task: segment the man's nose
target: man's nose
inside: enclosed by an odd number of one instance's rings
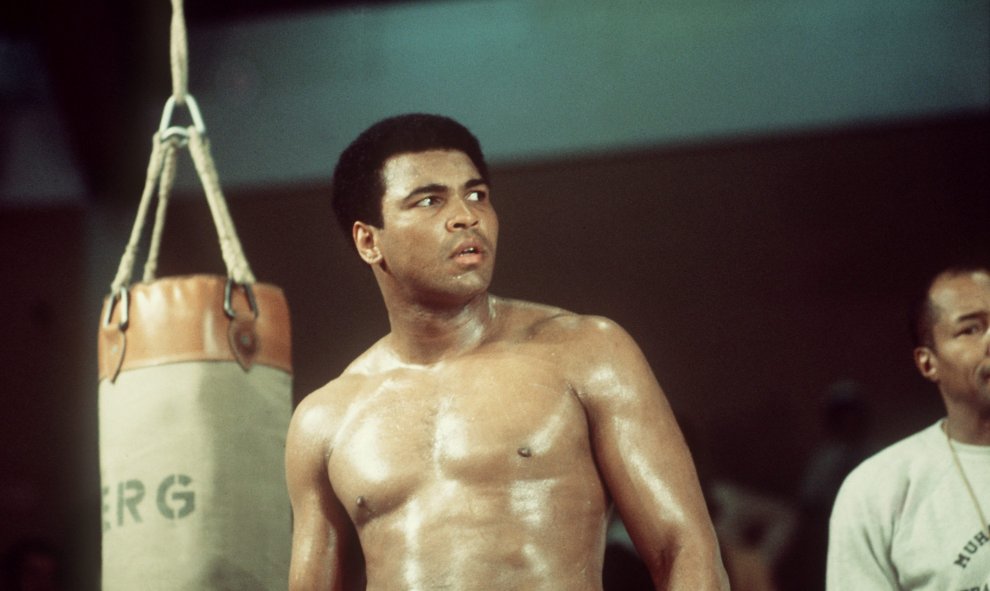
[[[451,204],[451,209],[450,216],[447,221],[447,230],[452,231],[467,229],[478,225],[478,218],[468,203],[463,200],[457,200]]]

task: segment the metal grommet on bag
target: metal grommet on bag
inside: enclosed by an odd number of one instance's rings
[[[245,283],[239,284],[231,278],[227,279],[224,292],[224,311],[230,322],[228,329],[228,341],[232,352],[239,365],[246,371],[250,369],[258,349],[258,336],[255,329],[255,321],[258,317],[259,312],[252,285]],[[251,312],[251,316],[238,315],[233,306],[232,299],[235,285],[243,290]]]

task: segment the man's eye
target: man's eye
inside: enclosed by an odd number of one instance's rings
[[[429,207],[434,205],[438,203],[439,199],[434,196],[428,196],[416,202],[415,205],[417,207]]]
[[[483,191],[472,191],[467,197],[468,200],[473,201],[479,201],[477,202],[483,201],[487,198],[487,194]]]
[[[960,335],[971,335],[980,334],[984,331],[981,325],[976,324],[973,324],[962,327],[958,333]]]

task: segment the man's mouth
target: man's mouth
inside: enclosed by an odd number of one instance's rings
[[[479,234],[471,236],[464,236],[454,244],[449,256],[454,259],[467,263],[473,264],[479,262],[490,254],[489,246],[487,240]]]

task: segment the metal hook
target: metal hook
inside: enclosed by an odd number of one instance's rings
[[[234,285],[240,285],[244,291],[248,301],[249,307],[253,314],[257,320],[259,313],[255,297],[251,285],[247,283],[237,284],[233,278],[228,278],[225,288],[224,297],[224,311],[228,318],[233,319],[237,316],[232,304],[232,290]]]
[[[126,330],[129,324],[129,290],[125,287],[120,287],[116,293],[111,294],[111,298],[107,308],[107,312],[103,322],[104,326],[108,326],[112,317],[116,302],[118,298],[120,299],[121,311],[121,318],[118,324],[120,331]]]

